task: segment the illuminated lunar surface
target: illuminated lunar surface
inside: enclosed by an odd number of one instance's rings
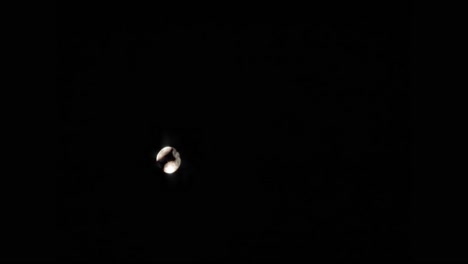
[[[156,160],[158,165],[162,168],[165,173],[170,174],[175,173],[173,172],[177,171],[180,166],[181,162],[180,155],[175,148],[171,147],[168,146],[161,149],[157,155]]]

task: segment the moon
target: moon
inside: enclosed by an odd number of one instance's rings
[[[181,165],[181,161],[179,152],[174,148],[169,146],[162,148],[159,152],[156,157],[156,161],[157,163],[163,170],[166,174],[171,174],[177,171]]]

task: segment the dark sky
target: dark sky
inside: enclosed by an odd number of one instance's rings
[[[215,15],[208,17],[178,17],[141,10],[80,13],[71,9],[61,14],[57,27],[58,53],[58,76],[60,91],[63,153],[58,206],[58,223],[62,234],[60,258],[76,260],[249,260],[286,258],[329,259],[400,259],[408,256],[409,173],[410,97],[409,89],[410,5],[354,10],[344,17],[329,10],[322,15],[289,19]],[[182,159],[182,166],[170,182],[154,163],[156,153],[165,145],[177,147]]]

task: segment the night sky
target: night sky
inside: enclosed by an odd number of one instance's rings
[[[72,8],[63,12],[57,26],[58,56],[58,75],[61,105],[63,169],[58,199],[58,222],[61,233],[59,257],[68,260],[222,260],[325,259],[329,260],[404,259],[408,256],[409,166],[409,52],[411,25],[409,4],[353,10],[344,16],[331,11],[289,19],[282,16],[231,16],[220,14],[208,16],[174,16],[140,9],[81,12]],[[182,165],[170,181],[155,164],[156,153],[167,144],[180,151]]]

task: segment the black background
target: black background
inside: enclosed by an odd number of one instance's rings
[[[58,223],[62,234],[59,253],[60,258],[78,260],[106,259],[121,260],[231,260],[291,258],[324,259],[401,259],[409,256],[410,138],[409,50],[411,28],[410,5],[357,8],[337,14],[333,9],[302,16],[231,16],[224,14],[205,16],[168,15],[162,10],[151,12],[142,7],[130,9],[63,10],[58,21],[58,68],[61,108],[63,154],[58,205]],[[175,146],[181,154],[182,167],[170,180],[154,165],[155,154],[165,145]]]

